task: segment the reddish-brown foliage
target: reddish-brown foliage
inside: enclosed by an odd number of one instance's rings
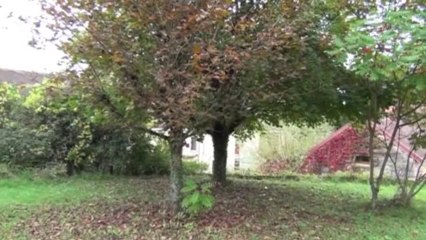
[[[326,168],[327,168],[329,172],[333,172],[346,169],[351,166],[353,154],[358,151],[362,138],[356,130],[348,124],[339,129],[328,138],[310,150],[310,151],[301,169],[305,172],[320,173]]]

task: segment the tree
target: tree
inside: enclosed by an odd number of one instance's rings
[[[345,106],[341,100],[342,95],[334,81],[339,75],[345,80],[348,75],[335,66],[322,51],[324,45],[321,41],[323,34],[319,34],[312,13],[304,10],[306,2],[280,2],[269,5],[261,4],[254,10],[250,9],[235,15],[235,5],[221,1],[171,2],[166,0],[137,2],[127,1],[59,1],[43,1],[43,9],[54,18],[47,24],[54,30],[62,48],[71,58],[68,80],[113,109],[119,104],[125,103],[124,111],[116,111],[125,119],[134,111],[143,122],[150,121],[153,126],[161,126],[161,133],[139,124],[140,129],[168,140],[171,151],[171,176],[172,200],[177,211],[179,207],[182,179],[182,148],[185,137],[206,133],[212,134],[215,144],[215,181],[224,182],[226,178],[226,149],[228,136],[238,128],[250,132],[262,121],[278,124],[280,119],[312,123],[319,122],[326,116],[338,116],[337,110]],[[241,3],[236,8],[248,7],[248,2]],[[132,116],[130,121],[141,123]]]
[[[92,91],[94,96],[115,107],[118,102],[106,95],[105,84],[109,84],[112,91],[128,101],[127,109],[137,108],[139,112],[146,113],[145,118],[154,117],[160,121],[168,135],[160,135],[169,141],[171,152],[171,198],[175,211],[179,210],[180,205],[182,181],[181,159],[183,142],[186,135],[186,124],[192,116],[192,102],[198,92],[199,87],[192,75],[185,75],[185,71],[191,67],[188,63],[188,51],[181,52],[180,46],[183,46],[191,35],[180,34],[178,28],[183,28],[187,23],[186,14],[191,15],[195,14],[189,6],[177,3],[169,4],[165,1],[147,1],[143,3],[135,3],[128,1],[107,1],[103,2],[93,1],[79,1],[67,2],[59,1],[52,3],[45,1],[43,5],[44,10],[55,18],[52,28],[56,33],[71,36],[70,40],[63,42],[62,46],[65,52],[71,56],[73,66],[86,64],[81,71],[71,71],[70,80],[76,84],[81,83],[84,89]],[[152,12],[159,13],[151,17]],[[172,50],[171,41],[175,44]]]
[[[7,83],[1,83],[0,86],[0,128],[2,128],[10,122],[10,117],[12,109],[13,111],[13,106],[17,104],[15,103],[20,100],[21,97],[17,88],[14,86]]]
[[[336,122],[344,116],[350,119],[360,118],[358,112],[353,110],[361,106],[362,99],[353,96],[354,89],[360,91],[352,83],[353,75],[343,67],[337,65],[323,52],[328,48],[330,31],[344,31],[344,25],[336,12],[344,7],[332,1],[325,1],[318,4],[311,1],[248,1],[236,0],[232,20],[237,23],[250,19],[269,31],[262,31],[258,27],[253,30],[263,38],[262,44],[265,51],[259,51],[245,64],[246,68],[236,73],[232,81],[221,82],[211,94],[212,98],[217,99],[217,103],[212,110],[211,119],[207,131],[212,137],[214,145],[213,180],[223,184],[226,180],[226,163],[227,143],[230,135],[234,133],[250,136],[254,131],[258,130],[263,126],[262,121],[275,126],[283,123],[307,124],[311,126],[326,120]]]
[[[49,26],[58,34],[73,36],[62,43],[62,47],[72,60],[68,77],[71,82],[80,86],[114,108],[117,99],[122,99],[128,103],[124,116],[134,108],[142,118],[152,121],[156,126],[161,126],[163,134],[146,128],[146,131],[168,140],[171,151],[171,176],[172,198],[175,210],[179,210],[180,190],[182,183],[182,146],[186,137],[205,132],[215,108],[222,103],[212,94],[223,82],[232,82],[233,78],[245,70],[245,64],[254,56],[258,56],[274,46],[274,42],[284,37],[284,30],[276,37],[266,27],[256,30],[258,22],[242,18],[237,24],[228,20],[232,9],[229,4],[211,0],[207,6],[202,0],[195,4],[189,4],[184,2],[154,1],[135,2],[127,1],[78,1],[68,2],[58,1],[53,5],[47,1],[43,5],[46,12],[54,16],[54,23]],[[263,46],[262,42],[267,37],[270,44]],[[109,98],[111,93],[120,97]],[[80,70],[74,70],[80,66],[84,67]]]
[[[57,2],[57,8],[46,1],[43,8],[56,18],[50,26],[58,35],[74,36],[62,44],[63,49],[71,56],[74,64],[87,66],[77,74],[83,88],[97,95],[99,100],[115,109],[116,98],[128,103],[127,111],[119,113],[124,117],[135,110],[141,118],[155,121],[171,134],[173,128],[178,128],[177,132],[185,132],[179,139],[207,132],[212,135],[214,146],[213,180],[224,183],[226,179],[226,152],[229,136],[236,131],[250,133],[261,126],[260,121],[276,125],[281,121],[314,124],[328,118],[339,118],[342,107],[348,108],[349,104],[343,105],[338,82],[351,77],[336,66],[322,53],[327,41],[314,6],[307,1],[238,1],[227,3],[212,1],[180,2],[171,4],[165,1],[144,3],[88,1],[82,4]],[[168,139],[172,138],[146,128],[147,132]],[[182,155],[176,150],[176,155]]]
[[[393,202],[398,205],[409,206],[417,193],[419,193],[426,184],[426,173],[423,168],[426,160],[426,154],[424,150],[426,147],[425,142],[426,138],[425,133],[426,112],[424,110],[426,99],[424,91],[412,91],[405,89],[396,96],[397,105],[386,112],[386,118],[382,119],[376,133],[378,133],[377,142],[385,148],[385,161],[388,161],[393,168],[394,173],[398,186],[398,190],[394,197]],[[399,150],[404,150],[408,152],[407,154],[394,153]],[[407,96],[407,93],[412,94],[416,95]],[[384,168],[384,163],[379,167]],[[393,133],[390,137],[389,132]]]
[[[364,116],[367,122],[369,134],[370,178],[370,184],[372,195],[372,209],[376,208],[378,196],[386,165],[391,157],[391,151],[394,146],[399,129],[408,123],[403,123],[404,118],[411,113],[418,113],[418,107],[422,108],[425,82],[424,73],[424,62],[426,51],[423,41],[425,34],[424,25],[425,15],[422,9],[418,9],[416,3],[412,6],[396,6],[391,4],[391,8],[382,6],[379,11],[370,13],[361,19],[354,17],[349,18],[350,25],[349,30],[343,37],[335,37],[334,41],[335,49],[329,53],[335,56],[342,64],[346,64],[349,69],[359,76],[359,81],[368,91],[368,102]],[[395,126],[390,137],[386,143],[386,154],[377,176],[375,175],[374,164],[375,157],[374,146],[376,131],[381,118],[386,115],[386,111],[391,105],[394,110]]]

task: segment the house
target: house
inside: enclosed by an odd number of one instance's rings
[[[255,134],[249,139],[242,140],[235,137],[231,136],[229,141],[228,148],[227,171],[231,173],[236,172],[259,171],[263,171],[262,166],[269,161],[283,161],[295,162],[303,159],[307,151],[316,144],[324,139],[332,132],[334,128],[328,124],[324,123],[314,128],[307,126],[298,126],[289,124],[280,126],[271,126],[265,125],[264,130]],[[195,138],[187,138],[183,153],[186,159],[191,159],[208,164],[210,173],[213,160],[213,144],[210,135],[205,135],[203,139],[199,141]],[[296,166],[290,166],[291,169]]]
[[[368,135],[365,130],[359,131],[349,124],[346,124],[336,131],[323,141],[312,148],[308,153],[301,170],[304,172],[317,173],[317,174],[337,171],[360,170],[368,170],[370,165],[370,159],[368,151]],[[385,166],[385,174],[392,177],[396,177],[396,174],[404,174],[408,165],[408,174],[409,178],[415,178],[419,172],[421,173],[425,170],[422,163],[425,159],[426,155],[426,149],[414,149],[409,140],[414,131],[410,126],[404,126],[397,132],[394,145],[391,151],[391,158]],[[388,143],[395,125],[395,121],[390,118],[384,118],[377,126],[376,130],[375,147],[374,151],[375,155],[374,163],[376,168],[376,174],[380,168],[385,157],[386,151],[384,143]]]
[[[255,156],[258,149],[260,140],[259,135],[257,135],[251,139],[243,142],[236,139],[236,137],[231,135],[229,139],[227,153],[227,173],[233,173],[239,171],[252,170],[257,168],[258,161],[255,160]],[[195,137],[193,137],[186,139],[186,143],[183,150],[183,154],[184,158],[205,163],[208,165],[207,173],[212,173],[212,165],[214,157],[213,152],[213,143],[212,139],[210,135],[204,135],[202,140],[200,140]]]

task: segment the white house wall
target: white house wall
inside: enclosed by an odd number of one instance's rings
[[[252,138],[247,140],[239,143],[240,148],[239,161],[239,170],[254,170],[258,168],[260,162],[259,151],[260,136],[261,135],[257,134]]]
[[[233,136],[230,137],[228,145],[227,154],[227,172],[230,173],[247,170],[254,170],[258,168],[259,162],[258,152],[260,139],[258,133],[254,137],[243,142],[239,141]],[[212,139],[210,135],[204,135],[203,141],[197,141],[195,150],[191,150],[191,138],[186,139],[186,145],[183,149],[183,156],[188,159],[205,163],[208,165],[207,173],[212,173],[212,165],[214,157],[213,152],[213,144]],[[236,147],[237,143],[239,148],[238,154],[236,148]]]
[[[210,135],[203,135],[203,141],[197,141],[195,150],[191,150],[191,138],[186,139],[186,145],[183,149],[183,157],[191,159],[208,164],[208,168],[207,172],[212,174],[212,165],[214,157],[213,152],[214,148],[213,147],[213,143],[212,139]],[[228,156],[227,161],[227,172],[232,173],[235,171],[235,158],[236,160],[235,147],[236,141],[235,137],[231,136],[229,140],[227,152]]]
[[[393,147],[391,153],[392,159],[389,159],[386,164],[384,173],[388,176],[395,178],[397,173],[402,177],[404,177],[407,163],[407,159],[409,159],[409,163],[408,176],[411,179],[415,178],[420,164],[413,159],[408,157],[406,153],[399,151],[398,147]],[[377,149],[375,152],[375,166],[376,164],[375,171],[376,175],[380,174],[379,173],[385,157],[385,149]],[[396,161],[396,170],[394,163],[391,161]]]

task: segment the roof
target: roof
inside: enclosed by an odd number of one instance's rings
[[[345,170],[351,166],[351,159],[356,156],[360,156],[359,153],[366,154],[364,149],[366,139],[363,135],[356,132],[349,123],[334,132],[327,138],[315,146],[309,151],[301,168],[303,172],[319,173],[322,171],[321,167],[327,167],[330,171]],[[398,128],[395,137],[392,151],[395,150],[402,153],[422,166],[426,156],[426,148],[414,148],[410,140],[412,135],[418,130],[408,125]],[[376,126],[376,137],[389,144],[389,140],[393,134],[396,124],[395,120],[390,117],[384,117]]]
[[[411,136],[416,133],[416,129],[409,125],[399,128],[395,138],[394,148],[398,148],[398,150],[404,152],[412,158],[418,163],[423,161],[424,156],[426,156],[426,149],[418,148],[413,151],[413,146],[410,141]],[[383,118],[377,126],[376,135],[380,137],[388,142],[391,137],[396,123],[394,119],[388,118]]]
[[[46,74],[45,74],[34,72],[16,70],[6,69],[1,69],[0,67],[0,83],[7,82],[13,84],[19,85],[26,84],[34,84],[39,83],[48,75]]]
[[[352,128],[351,124],[347,123],[336,131],[331,134],[330,136],[323,140],[318,144],[314,146],[314,147],[309,150],[309,153],[313,152],[324,146],[326,144],[332,139],[333,139],[345,132],[352,129]]]
[[[325,167],[326,166],[332,171],[342,170],[346,170],[350,164],[348,161],[358,148],[360,137],[356,130],[349,124],[346,124],[334,132],[329,137],[322,141],[311,149],[308,153],[304,162],[301,168],[302,171],[311,172],[316,172],[321,171],[321,166]]]

